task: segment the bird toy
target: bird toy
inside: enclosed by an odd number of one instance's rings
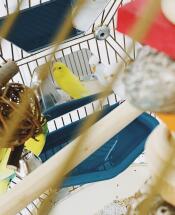
[[[104,65],[100,60],[99,58],[94,55],[92,55],[89,60],[89,64],[94,77],[97,79],[102,86],[107,86],[107,85],[109,82],[110,78],[112,75],[112,74],[110,70],[109,66]]]
[[[11,138],[8,147],[13,147],[18,145],[23,144],[31,137],[33,137],[33,138],[42,131],[42,125],[46,124],[45,123],[45,120],[41,114],[38,101],[35,95],[30,88],[24,86],[24,85],[16,83],[7,84],[7,86],[0,89],[0,139],[4,138],[3,137],[4,131],[8,132],[7,121],[15,110],[17,110],[18,106],[21,105],[21,97],[24,92],[29,96],[29,102],[27,110],[25,111],[25,115],[26,115],[20,124]]]
[[[45,143],[46,137],[43,130],[46,130],[46,119],[42,116],[37,98],[31,89],[21,84],[15,83],[10,83],[0,89],[0,139],[3,139],[4,132],[8,132],[8,121],[13,113],[17,110],[22,101],[20,100],[25,92],[29,99],[29,103],[27,108],[24,113],[25,117],[22,118],[21,122],[16,129],[9,141],[8,145],[1,146],[0,153],[0,194],[1,196],[8,188],[10,180],[16,175],[18,171],[22,171],[20,163],[22,162],[22,155],[25,147],[28,152],[33,153],[38,157],[43,148]]]

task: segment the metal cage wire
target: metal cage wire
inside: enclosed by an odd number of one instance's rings
[[[54,56],[55,60],[62,58],[64,63],[66,63],[71,69],[71,61],[69,57],[66,57],[68,54],[73,53],[79,50],[88,49],[94,54],[105,64],[109,64],[113,63],[120,62],[126,63],[124,58],[130,59],[134,59],[136,54],[137,46],[133,41],[124,35],[116,31],[117,16],[116,15],[119,7],[124,3],[129,1],[119,0],[111,0],[91,28],[86,33],[75,38],[70,39],[61,44]],[[19,73],[15,76],[13,78],[11,81],[25,84],[25,85],[30,86],[34,70],[41,65],[47,62],[52,50],[52,46],[36,52],[32,53],[27,53],[23,50],[11,43],[3,39],[1,46],[0,53],[0,63],[3,63],[5,60],[10,59],[16,61],[20,69]],[[93,112],[97,102],[94,102],[84,107],[79,109],[67,114],[56,119],[49,123],[50,130],[57,129],[74,121],[84,117],[88,115]],[[100,25],[106,25],[110,27],[110,36],[106,40],[100,41],[96,39],[94,34],[95,28]],[[1,0],[1,4],[4,8],[4,12],[1,16],[7,15],[13,11],[12,9],[17,2],[6,0]],[[25,0],[21,8],[22,9],[31,7],[35,5],[44,3],[47,0],[41,1],[37,1]],[[86,68],[84,68],[80,61],[73,63],[78,64],[80,68],[81,66],[81,70],[75,74],[80,78],[81,74],[86,73]],[[107,104],[114,103],[118,101],[117,95],[110,95],[106,102]],[[128,45],[132,43],[134,48],[132,53],[127,52]],[[77,112],[77,117],[75,117],[75,112]]]
[[[116,31],[117,16],[116,15],[119,7],[125,3],[129,0],[110,0],[107,6],[103,11],[91,28],[86,33],[79,36],[75,38],[72,38],[62,43],[56,52],[54,56],[55,60],[62,58],[64,63],[68,65],[71,69],[71,59],[67,55],[83,49],[87,49],[97,56],[105,64],[110,64],[119,62],[126,63],[124,59],[135,59],[137,49],[139,45],[135,44],[133,40],[122,34]],[[52,50],[52,46],[46,48],[42,50],[32,53],[27,53],[23,50],[11,43],[3,39],[0,48],[0,64],[4,63],[7,59],[11,59],[17,62],[20,69],[17,75],[16,74],[10,82],[16,82],[24,84],[30,86],[33,74],[35,69],[43,64],[47,62]],[[85,117],[95,111],[95,108],[100,101],[91,102],[91,103],[69,113],[55,119],[48,123],[49,132],[58,129],[75,121]],[[110,36],[105,40],[100,41],[96,39],[94,33],[97,26],[104,25],[109,26],[110,30]],[[11,0],[0,0],[0,7],[3,8],[1,16],[7,15],[11,13],[14,5],[19,1],[13,1],[13,6]],[[23,5],[21,9],[28,8],[33,6],[37,4],[41,4],[50,0],[41,0],[35,1],[29,0],[25,0]],[[119,99],[117,95],[113,94],[106,99],[105,103],[110,105],[116,103]],[[82,70],[75,74],[80,78],[81,74],[86,73],[86,68],[83,68],[80,61],[79,63]],[[128,53],[128,48],[131,43],[133,44],[133,53]],[[27,209],[28,212],[24,212],[32,215],[32,212]],[[77,64],[77,61],[73,63]],[[24,214],[22,212],[18,214]]]

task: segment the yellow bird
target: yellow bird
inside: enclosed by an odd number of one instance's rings
[[[70,96],[75,99],[78,99],[89,95],[89,91],[88,90],[78,79],[69,69],[66,65],[60,62],[55,62],[53,66],[53,77],[57,85]]]

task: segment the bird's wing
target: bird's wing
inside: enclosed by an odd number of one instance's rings
[[[70,75],[67,75],[62,81],[63,90],[67,93],[72,97],[75,98],[79,98],[84,97],[84,96],[89,94],[87,88],[73,75],[74,76]]]

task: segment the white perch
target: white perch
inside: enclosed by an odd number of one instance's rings
[[[171,135],[175,136],[174,135],[174,133],[171,134],[167,127],[165,125],[161,124],[160,125],[156,127],[147,140],[146,145],[146,157],[149,164],[150,172],[153,178],[155,178],[159,177],[160,171],[163,166],[167,163],[174,146],[174,141],[170,140]],[[175,166],[175,161],[173,160],[171,165],[172,169],[171,170],[163,179],[163,184],[160,190],[159,191],[162,198],[171,204],[175,206],[175,170],[174,172]]]
[[[62,176],[62,169],[64,175],[70,171],[98,149],[112,137],[119,132],[129,124],[143,112],[137,109],[127,102],[125,102],[112,111],[91,127],[88,137],[81,145],[79,148],[79,152],[74,161],[70,163],[68,168],[63,170],[64,162],[67,160],[70,155],[72,150],[77,147],[77,145],[79,138],[77,138],[65,147],[46,162],[26,177],[20,184],[16,185],[13,189],[9,191],[0,198],[0,210],[1,215],[14,215],[35,199],[48,189],[54,181]]]

